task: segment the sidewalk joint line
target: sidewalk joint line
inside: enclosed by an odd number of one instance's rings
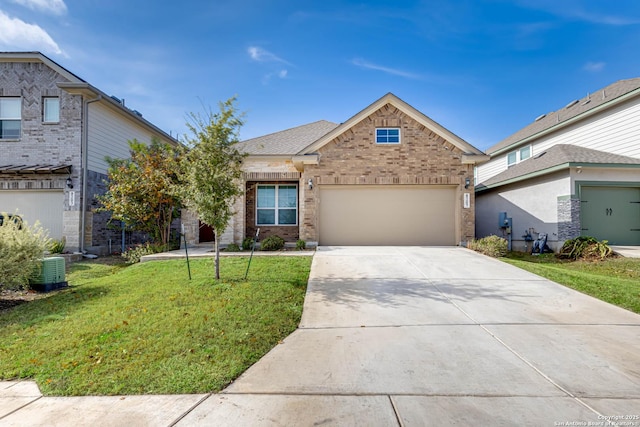
[[[541,376],[547,381],[573,399],[577,402],[597,415],[602,417],[602,414],[559,384],[535,366],[522,355],[508,345],[493,333],[486,327],[475,319],[446,294],[442,291],[438,285],[432,282],[430,278],[412,261],[408,257],[404,256],[405,260],[417,270],[421,273],[423,277],[431,282],[431,285],[448,301],[461,312],[472,321],[474,322],[482,329],[504,347]]]
[[[173,427],[181,421],[201,404],[212,396],[215,393],[208,393],[191,407],[186,411],[182,414],[175,420],[166,427]]]
[[[0,416],[0,420],[1,420],[21,410],[35,402],[42,398],[44,396],[39,396],[33,400],[28,402],[25,404],[6,414],[2,416]]]

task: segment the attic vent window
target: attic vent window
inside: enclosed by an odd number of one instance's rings
[[[376,128],[376,144],[400,144],[400,128]]]
[[[535,122],[539,121],[545,117],[546,117],[546,114],[543,114],[541,115],[537,117],[536,117],[534,121],[537,121]]]
[[[565,108],[567,108],[567,109],[575,105],[580,101],[578,100],[574,100],[572,101],[568,104],[567,104]]]

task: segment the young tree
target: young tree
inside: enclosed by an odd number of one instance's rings
[[[179,149],[154,139],[148,146],[135,140],[129,141],[130,159],[106,159],[109,165],[108,176],[108,191],[103,195],[97,197],[103,206],[99,211],[111,211],[113,219],[123,221],[127,228],[148,233],[155,243],[168,244],[170,237],[170,229],[172,221],[179,216],[180,200],[175,188],[178,181]]]
[[[242,175],[241,164],[246,155],[237,149],[238,133],[243,121],[234,104],[235,97],[219,103],[219,112],[206,111],[205,115],[191,113],[187,125],[192,135],[186,137],[186,141],[190,149],[183,163],[184,200],[186,205],[199,215],[199,219],[213,228],[215,241],[215,278],[220,279],[219,264],[219,237],[227,227],[233,214],[233,204],[235,199],[244,192],[239,183]]]

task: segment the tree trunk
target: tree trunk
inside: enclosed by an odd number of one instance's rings
[[[216,229],[213,230],[214,234],[214,238],[215,256],[215,279],[218,280],[220,279],[219,262],[219,257],[220,257],[218,240],[218,233]]]

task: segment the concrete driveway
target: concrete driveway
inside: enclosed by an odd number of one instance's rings
[[[508,265],[460,248],[400,247],[320,247],[314,258],[301,327],[220,394],[209,397],[185,417],[178,425],[407,425],[560,425],[570,423],[606,422],[608,416],[640,426],[640,333],[640,317]]]
[[[322,247],[315,253],[301,327],[220,394],[171,396],[42,397],[34,383],[0,383],[0,425],[85,426],[260,426],[319,425],[372,426],[477,425],[481,426],[640,425],[640,317],[508,265],[461,248],[396,247]]]

